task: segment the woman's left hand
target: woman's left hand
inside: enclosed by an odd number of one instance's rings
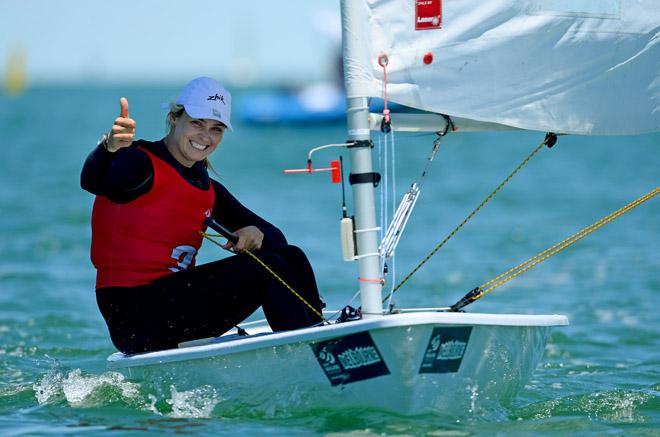
[[[236,252],[241,252],[245,250],[259,250],[262,246],[264,235],[257,227],[252,225],[236,230],[235,233],[239,238],[238,242],[234,246],[231,242],[227,242],[223,247],[226,249],[232,249]]]

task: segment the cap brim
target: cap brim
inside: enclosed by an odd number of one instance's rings
[[[184,105],[185,110],[188,115],[193,118],[202,119],[210,119],[215,120],[225,125],[229,130],[233,130],[232,126],[230,122],[218,116],[206,107],[202,107],[191,105]]]

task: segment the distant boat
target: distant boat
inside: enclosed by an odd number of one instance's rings
[[[7,95],[14,96],[22,94],[25,90],[27,85],[26,74],[26,57],[25,50],[20,47],[15,47],[10,53],[7,59],[4,80],[4,90]]]
[[[241,122],[248,124],[292,124],[345,122],[346,116],[346,96],[343,89],[330,83],[319,83],[296,89],[281,88],[247,91],[238,95],[235,100],[236,116]],[[383,111],[383,100],[379,98],[372,98],[369,104],[370,111],[375,112]],[[403,106],[393,103],[389,106],[394,110],[402,111],[406,110]]]
[[[294,123],[337,121],[345,118],[346,105],[345,96],[342,90],[330,84],[321,83],[297,90],[277,89],[254,91],[249,91],[237,96],[235,113],[240,121],[249,124]]]

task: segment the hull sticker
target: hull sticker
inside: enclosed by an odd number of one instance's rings
[[[368,332],[364,332],[335,339],[320,342],[310,345],[318,361],[329,380],[332,386],[341,385],[389,374],[391,373]]]
[[[468,344],[472,327],[438,327],[434,328],[424,354],[419,373],[454,373],[459,370],[464,354]]]

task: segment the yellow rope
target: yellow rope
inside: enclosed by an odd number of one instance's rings
[[[390,296],[396,292],[441,248],[479,211],[501,190],[503,186],[511,180],[515,174],[531,160],[538,152],[544,146],[549,142],[547,137],[521,164],[491,193],[483,200],[479,206],[475,209],[464,219],[462,223],[455,228],[445,239],[432,250],[430,254],[411,271],[383,300],[384,303]]]
[[[327,321],[320,312],[313,307],[310,303],[299,294],[278,275],[271,269],[260,259],[253,253],[246,249],[241,252],[248,254],[251,257],[267,270],[270,273],[283,285],[290,291],[299,299],[310,309],[317,315],[325,322]],[[222,237],[218,234],[209,234],[202,231],[199,231],[202,236],[213,243],[222,248],[222,245],[211,237]]]
[[[465,304],[458,307],[458,309],[477,300],[491,291],[523,273],[566,248],[610,222],[636,207],[655,196],[660,192],[660,187],[657,187],[648,193],[578,232],[511,269],[505,272],[477,288],[474,294],[460,300]]]

